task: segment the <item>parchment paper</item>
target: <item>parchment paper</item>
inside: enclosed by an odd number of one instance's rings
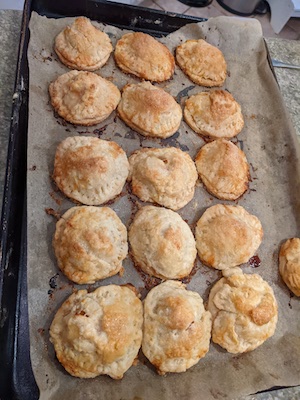
[[[44,211],[48,207],[61,214],[74,205],[55,190],[50,180],[56,146],[65,138],[72,135],[97,135],[103,139],[114,140],[123,147],[129,156],[134,150],[143,147],[177,146],[194,157],[204,141],[183,122],[175,135],[168,140],[146,139],[131,130],[113,114],[104,122],[95,127],[76,127],[55,116],[48,97],[48,84],[68,69],[59,62],[53,50],[53,39],[66,24],[72,22],[72,18],[54,20],[32,13],[30,25],[31,37],[28,54],[30,73],[30,87],[28,145],[28,277],[31,357],[35,377],[41,392],[41,399],[212,399],[233,399],[276,386],[300,384],[300,348],[299,299],[292,297],[278,275],[278,249],[283,240],[300,234],[299,149],[276,83],[267,61],[267,55],[260,25],[256,20],[220,17],[202,23],[189,25],[161,40],[173,51],[178,44],[187,39],[203,38],[220,48],[224,54],[228,65],[228,75],[224,88],[230,91],[241,105],[246,124],[238,139],[238,144],[245,152],[251,167],[252,180],[248,192],[237,202],[222,202],[230,204],[240,204],[260,219],[264,229],[264,238],[258,253],[262,265],[255,269],[248,265],[242,266],[244,272],[260,274],[273,287],[279,306],[279,320],[275,335],[255,351],[240,355],[232,355],[212,343],[206,357],[185,373],[160,377],[141,354],[139,364],[129,370],[121,381],[115,381],[105,376],[87,380],[74,378],[66,373],[55,357],[53,347],[49,341],[48,329],[58,307],[78,285],[72,285],[57,268],[51,243],[56,221]],[[193,200],[178,213],[193,227],[207,207],[222,201],[212,198],[199,183]],[[159,85],[173,95],[182,105],[186,96],[205,90],[189,81],[176,65],[175,77],[170,81]],[[189,289],[198,291],[205,301],[213,284],[220,276],[219,272],[201,265],[198,260],[197,271],[188,285]],[[127,227],[140,202],[129,193],[127,184],[121,195],[111,205]],[[124,263],[125,273],[95,284],[88,289],[111,283],[133,283],[145,294],[144,283],[128,257]],[[139,80],[119,72],[112,57],[98,73],[110,79],[120,88],[125,84]],[[94,23],[110,35],[113,45],[124,32],[116,28]]]

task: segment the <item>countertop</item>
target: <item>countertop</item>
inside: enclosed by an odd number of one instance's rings
[[[8,10],[0,10],[0,41],[1,45],[0,50],[0,209],[2,205],[3,186],[4,184],[7,147],[8,143],[11,114],[12,98],[14,89],[15,73],[17,60],[19,39],[22,15],[22,11]],[[300,70],[296,70],[276,68],[276,74],[284,100],[297,134],[300,140]],[[270,51],[271,57],[283,61],[300,65],[300,41],[289,40],[270,38],[265,38]],[[275,400],[279,399],[292,400],[300,399],[300,387],[283,389],[247,397],[248,400]]]

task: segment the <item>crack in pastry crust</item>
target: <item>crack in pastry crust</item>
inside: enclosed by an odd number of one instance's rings
[[[283,280],[288,287],[296,296],[300,296],[300,238],[293,238],[288,240],[283,243],[280,249],[279,256],[279,268],[280,274]]]
[[[218,204],[207,209],[197,223],[195,232],[197,249],[199,258],[204,264],[220,270],[231,268],[246,262],[254,255],[261,243],[263,235],[262,225],[256,216],[249,214],[242,206],[233,206]]]
[[[127,230],[117,215],[112,209],[105,207],[81,206],[83,207],[73,207],[66,212],[56,224],[56,229],[53,240],[53,245],[59,268],[71,280],[79,284],[91,284],[98,280],[107,278],[118,273],[122,267],[122,262],[127,255],[128,250],[127,237]]]
[[[49,92],[52,105],[57,113],[68,122],[78,125],[88,126],[97,124],[105,120],[116,108],[120,100],[121,96],[120,92],[116,86],[109,81],[92,72],[78,71],[73,70],[60,76],[53,82],[49,86]]]
[[[140,78],[156,82],[161,82],[170,79],[173,75],[175,67],[175,61],[173,56],[170,52],[167,47],[149,35],[141,32],[127,33],[117,42],[114,55],[116,63],[123,72],[132,74]]]
[[[183,71],[193,82],[202,86],[210,87],[215,86],[222,86],[225,80],[227,67],[226,62],[222,53],[217,47],[213,46],[201,39],[197,40],[188,40],[176,48],[176,60],[178,64]]]
[[[78,17],[73,23],[58,34],[55,40],[54,49],[62,63],[70,68],[79,70],[94,71],[102,67],[107,61],[113,49],[109,36],[92,25],[90,19],[83,17]]]
[[[127,85],[123,88],[121,100],[118,107],[118,114],[123,121],[130,127],[144,136],[167,138],[173,135],[179,127],[182,117],[182,111],[180,106],[173,97],[162,89],[153,85],[149,82],[141,82],[143,83]]]

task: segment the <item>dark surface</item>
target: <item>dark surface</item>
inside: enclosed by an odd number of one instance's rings
[[[36,11],[40,14],[50,17],[59,17],[84,15],[92,19],[120,27],[147,32],[155,36],[165,35],[179,28],[188,23],[201,21],[197,18],[184,16],[137,7],[103,1],[75,0],[71,1],[35,0],[27,0],[25,4],[22,25],[15,88],[16,98],[13,104],[12,117],[9,140],[6,176],[4,191],[0,238],[1,251],[0,266],[0,358],[1,362],[0,375],[0,400],[36,400],[39,396],[39,392],[33,376],[30,359],[27,298],[27,270],[26,262],[27,258],[26,215],[26,191],[28,104],[29,73],[27,59],[27,52],[29,37],[28,22],[32,11]]]

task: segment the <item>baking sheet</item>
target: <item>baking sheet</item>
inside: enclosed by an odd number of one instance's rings
[[[208,355],[184,374],[170,374],[165,377],[159,377],[141,353],[138,365],[129,370],[120,382],[103,376],[90,380],[74,378],[67,374],[56,359],[49,338],[48,330],[54,315],[59,306],[78,285],[70,284],[57,267],[51,243],[56,220],[44,210],[51,209],[61,214],[74,205],[55,190],[50,178],[56,147],[61,140],[73,135],[96,135],[104,139],[117,141],[129,155],[140,147],[178,146],[193,157],[205,142],[183,122],[175,136],[166,140],[144,138],[127,127],[113,114],[104,122],[94,127],[77,127],[67,123],[55,115],[49,102],[48,86],[51,81],[68,69],[59,62],[53,50],[53,39],[72,18],[54,20],[32,13],[30,28],[31,37],[28,53],[30,76],[29,103],[28,151],[28,284],[31,354],[33,370],[43,399],[171,399],[208,399],[237,398],[275,386],[299,385],[300,377],[299,299],[292,297],[278,275],[277,255],[280,243],[287,238],[299,235],[300,184],[299,149],[276,83],[268,64],[261,28],[257,20],[222,17],[214,18],[206,22],[188,25],[160,40],[173,51],[178,44],[188,39],[203,38],[223,51],[228,65],[228,76],[223,88],[229,90],[241,105],[246,124],[238,139],[238,144],[245,152],[251,167],[251,181],[249,191],[239,201],[222,203],[241,205],[260,219],[264,229],[264,239],[258,253],[262,265],[254,269],[249,265],[243,265],[244,272],[260,274],[273,287],[279,306],[279,320],[275,335],[253,352],[233,356],[212,343]],[[222,202],[211,197],[199,183],[193,200],[178,213],[193,227],[207,207]],[[174,79],[159,85],[183,103],[186,96],[205,90],[189,81],[176,65]],[[189,289],[198,291],[205,301],[213,283],[220,277],[220,273],[202,265],[197,261],[197,270],[188,285]],[[129,192],[126,184],[121,196],[110,205],[127,226],[141,203]],[[128,256],[124,263],[125,273],[89,286],[89,290],[110,283],[134,283],[146,295],[145,282],[133,267]],[[98,73],[109,79],[119,87],[139,80],[119,72],[112,58]],[[94,23],[110,35],[113,45],[124,32],[114,27]]]

